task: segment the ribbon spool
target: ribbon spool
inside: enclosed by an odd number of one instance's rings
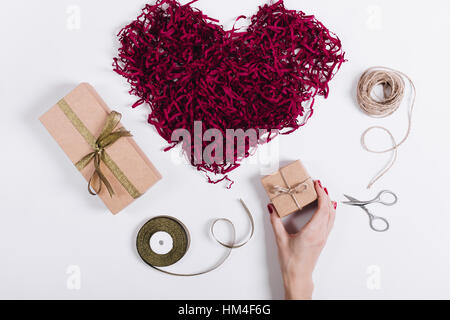
[[[165,267],[172,266],[184,257],[188,250],[190,245],[190,235],[188,230],[182,222],[175,218],[167,216],[159,216],[151,219],[141,227],[138,233],[136,242],[137,250],[143,261],[156,270],[169,275],[185,277],[189,277],[196,276],[208,273],[217,269],[227,260],[230,255],[232,250],[238,248],[242,247],[250,241],[254,233],[254,221],[250,211],[242,200],[240,200],[250,220],[251,226],[251,232],[247,239],[243,242],[239,244],[235,244],[236,233],[234,225],[230,220],[223,218],[215,220],[212,224],[210,230],[215,241],[222,246],[228,249],[226,254],[218,263],[204,271],[195,273],[185,274],[175,273],[161,269],[161,267]],[[159,232],[166,232],[172,239],[172,248],[168,253],[160,254],[154,251],[150,244],[151,237]],[[221,241],[216,237],[214,230],[216,224],[221,221],[228,223],[232,228],[232,242],[228,244]]]
[[[138,234],[137,241],[137,245],[138,253],[145,262],[151,266],[158,267],[166,267],[174,264],[180,260],[186,253],[189,247],[190,241],[189,233],[186,227],[178,220],[172,217],[166,216],[159,216],[161,217],[156,217],[148,221],[141,229]],[[173,246],[171,251],[164,255],[156,253],[151,247],[150,242],[151,237],[158,232],[167,232],[173,240]]]

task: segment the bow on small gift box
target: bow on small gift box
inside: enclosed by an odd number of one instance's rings
[[[262,183],[271,201],[278,213],[280,217],[284,217],[301,210],[306,206],[317,200],[317,194],[315,190],[313,181],[300,161],[296,161],[283,168],[271,175],[267,176],[262,179]]]
[[[303,209],[303,208],[300,204],[295,196],[296,194],[300,194],[305,191],[308,187],[306,182],[308,181],[306,180],[292,187],[290,187],[287,183],[285,184],[289,186],[286,188],[279,186],[274,186],[271,191],[273,195],[274,194],[278,197],[282,195],[290,195],[294,201],[296,205],[299,210]],[[285,180],[284,176],[282,172],[280,172],[280,173],[283,178],[283,180]]]

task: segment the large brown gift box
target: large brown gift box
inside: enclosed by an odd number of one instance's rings
[[[271,201],[278,213],[280,217],[285,217],[296,212],[301,210],[306,206],[317,200],[317,193],[316,193],[313,181],[300,161],[295,161],[271,175],[262,178],[262,183]]]
[[[86,83],[82,83],[54,106],[39,119],[74,164],[76,164],[87,155],[93,152],[92,140],[99,137],[111,112],[105,103],[92,86]],[[131,137],[122,137],[105,149],[105,158],[107,157],[107,163],[100,161],[100,169],[115,193],[111,196],[104,184],[98,195],[113,214],[118,213],[140,196],[161,179],[161,175]],[[94,161],[90,161],[89,165],[79,170],[88,182],[95,172]],[[124,130],[120,123],[116,129]]]

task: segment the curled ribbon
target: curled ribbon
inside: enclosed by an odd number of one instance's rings
[[[94,147],[94,151],[88,154],[76,163],[76,167],[80,170],[84,169],[91,161],[94,161],[95,170],[88,182],[88,190],[90,194],[95,195],[99,194],[101,192],[103,183],[105,185],[111,197],[114,195],[114,190],[101,169],[101,162],[107,162],[105,154],[105,149],[110,146],[123,137],[128,137],[132,136],[131,133],[123,128],[119,128],[118,130],[114,131],[118,124],[120,123],[122,115],[118,112],[112,111],[107,117],[106,123],[101,133],[95,142]],[[99,181],[97,188],[93,188],[93,183],[96,177]]]
[[[287,187],[275,186],[272,187],[271,191],[275,196],[275,198],[280,196],[283,195],[290,195],[294,201],[299,210],[302,210],[303,207],[300,205],[296,197],[295,196],[296,194],[300,194],[307,190],[308,186],[306,183],[310,178],[307,179],[291,187],[287,182],[282,172],[280,170],[280,173]]]

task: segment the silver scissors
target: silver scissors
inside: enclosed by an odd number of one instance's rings
[[[391,191],[384,190],[379,193],[375,198],[369,201],[360,201],[348,195],[344,195],[349,201],[341,203],[353,206],[359,207],[365,211],[369,217],[370,221],[370,225],[371,229],[377,232],[385,232],[389,230],[390,226],[388,221],[384,218],[375,215],[370,212],[365,206],[376,203],[381,204],[387,206],[393,206],[398,202],[398,198],[396,194]],[[377,228],[374,221],[380,221],[386,226],[383,228]],[[387,195],[393,196],[393,200],[391,202],[382,199]]]

